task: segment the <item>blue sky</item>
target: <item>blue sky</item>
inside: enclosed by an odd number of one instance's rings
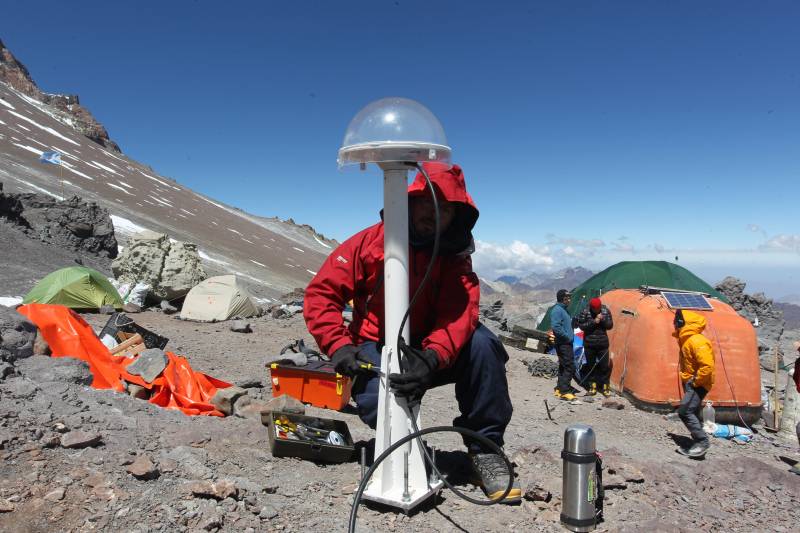
[[[47,2],[9,2],[4,8],[1,38],[47,92],[77,93],[128,155],[199,191],[256,214],[294,218],[340,240],[376,221],[383,197],[377,174],[339,173],[335,157],[350,118],[364,105],[383,96],[405,96],[422,102],[438,116],[482,214],[475,232],[479,244],[475,267],[488,276],[580,264],[597,269],[623,259],[675,259],[713,283],[727,273],[744,277],[753,288],[777,297],[800,292],[800,229],[797,221],[800,163],[800,4],[793,2],[424,2],[420,1],[296,2],[189,2]]]

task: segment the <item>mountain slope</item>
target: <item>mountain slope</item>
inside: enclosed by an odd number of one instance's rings
[[[336,244],[307,226],[298,225],[293,222],[254,216],[205,196],[155,172],[151,168],[120,153],[118,147],[87,136],[77,120],[72,120],[45,96],[38,100],[5,81],[0,81],[0,179],[7,192],[43,192],[59,198],[77,195],[106,207],[112,215],[118,239],[124,247],[127,236],[143,228],[162,232],[177,240],[197,243],[210,273],[235,272],[248,281],[256,294],[273,298],[294,288],[305,286]],[[27,78],[33,87],[27,86],[27,92],[35,95],[38,90],[29,75],[21,77],[20,63],[12,70],[7,60],[9,52],[0,55],[0,74],[8,80],[10,72],[17,72],[17,87]],[[55,150],[62,154],[62,167],[38,162],[42,152]]]

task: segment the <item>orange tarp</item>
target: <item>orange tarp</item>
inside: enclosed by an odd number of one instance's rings
[[[150,403],[167,408],[178,409],[188,415],[202,415],[225,416],[209,402],[218,389],[230,387],[230,384],[193,370],[186,359],[167,351],[168,362],[164,372],[151,383],[147,383],[139,376],[129,374],[125,368],[136,359],[111,355],[108,349],[98,338],[89,324],[71,309],[60,305],[28,304],[16,309],[39,328],[40,333],[51,349],[53,357],[74,357],[87,362],[93,377],[92,388],[124,391],[123,380],[140,385],[151,391]]]

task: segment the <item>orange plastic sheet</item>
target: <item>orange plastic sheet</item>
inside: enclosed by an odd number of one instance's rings
[[[151,391],[149,402],[162,407],[180,410],[188,415],[225,416],[209,402],[218,389],[230,387],[230,384],[193,370],[186,359],[167,351],[168,363],[162,374],[151,383],[147,383],[139,376],[130,374],[124,369],[135,360],[122,356],[114,356],[96,335],[90,325],[71,309],[60,305],[38,304],[29,304],[17,308],[18,312],[25,316],[39,328],[40,333],[51,348],[53,357],[74,357],[87,362],[93,377],[92,388],[124,391],[123,380],[140,385]]]

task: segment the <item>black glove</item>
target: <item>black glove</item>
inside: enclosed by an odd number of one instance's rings
[[[438,367],[439,361],[437,352],[431,349],[424,350],[412,348],[401,338],[398,345],[402,355],[400,360],[401,374],[391,374],[389,378],[390,386],[396,394],[406,397],[410,409],[418,405],[425,392],[433,383],[435,373]]]
[[[371,361],[361,354],[358,346],[350,344],[340,348],[331,356],[331,361],[334,365],[336,372],[343,375],[353,377],[359,374],[369,373],[367,369],[361,366]]]

